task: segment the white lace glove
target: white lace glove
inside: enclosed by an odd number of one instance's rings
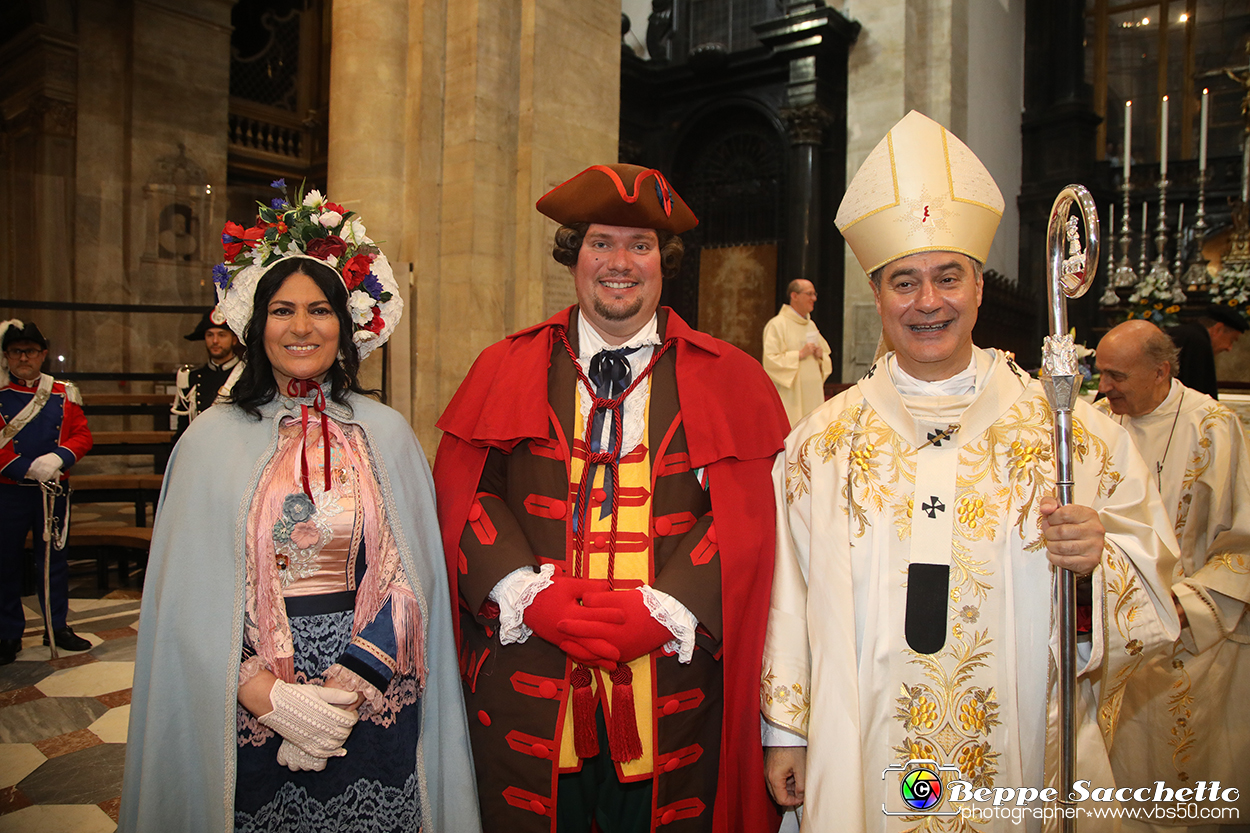
[[[306,771],[323,771],[326,767],[328,759],[311,755],[306,752],[289,740],[284,739],[277,754],[277,761],[279,765],[286,766],[291,772]]]
[[[26,479],[38,482],[48,482],[59,476],[63,461],[61,457],[55,453],[50,452],[36,458],[30,465],[26,475]]]
[[[338,707],[353,704],[357,696],[355,692],[312,685],[289,684],[279,679],[275,682],[270,694],[273,710],[257,720],[309,755],[323,759],[347,755],[342,746],[358,718],[357,712]]]

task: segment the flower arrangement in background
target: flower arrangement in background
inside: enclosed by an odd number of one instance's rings
[[[1161,327],[1173,326],[1179,323],[1180,303],[1184,302],[1184,296],[1177,297],[1178,287],[1170,274],[1166,270],[1156,269],[1146,274],[1136,285],[1127,302],[1129,307],[1126,320],[1138,319],[1147,320]]]
[[[341,277],[348,292],[348,305],[353,324],[353,338],[362,359],[393,330],[403,306],[389,262],[368,236],[364,225],[356,213],[326,199],[317,189],[304,193],[302,185],[291,201],[284,179],[275,180],[271,185],[283,193],[268,204],[259,203],[255,225],[245,229],[239,223],[227,222],[221,235],[225,261],[212,269],[221,307],[236,333],[243,333],[252,311],[252,299],[257,281],[272,264],[287,257],[300,256],[317,259],[334,269]]]

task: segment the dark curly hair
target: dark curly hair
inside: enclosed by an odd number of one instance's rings
[[[553,259],[565,266],[572,267],[576,265],[583,240],[590,225],[589,223],[575,223],[561,226],[555,233],[552,253]],[[680,268],[684,254],[684,245],[681,237],[667,230],[656,229],[661,263],[661,274],[664,279],[670,279],[676,276]]]
[[[330,399],[350,409],[348,394],[352,392],[376,396],[378,392],[362,388],[358,379],[360,360],[356,346],[352,339],[353,327],[348,307],[347,289],[339,275],[329,266],[309,258],[289,257],[273,265],[258,282],[254,295],[252,316],[244,332],[245,352],[245,365],[231,392],[230,401],[258,419],[262,418],[259,407],[269,402],[279,393],[272,365],[265,350],[264,337],[268,314],[268,304],[291,274],[301,273],[310,278],[325,295],[339,322],[339,355],[328,371]]]

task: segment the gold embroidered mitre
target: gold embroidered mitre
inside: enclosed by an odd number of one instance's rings
[[[900,257],[927,251],[950,251],[963,253],[984,264],[1004,208],[1003,196],[985,166],[963,142],[932,120],[913,109],[893,127],[867,157],[849,185],[834,221],[867,274]]]

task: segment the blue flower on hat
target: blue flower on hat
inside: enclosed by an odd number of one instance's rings
[[[271,187],[282,191],[285,193],[287,186],[284,178],[280,178],[271,182]]]
[[[229,281],[230,276],[228,270],[224,264],[218,264],[213,267],[212,275],[214,283],[219,289],[225,289]]]
[[[368,293],[373,299],[379,299],[383,291],[382,285],[377,277],[370,273],[361,280],[358,288]]]

